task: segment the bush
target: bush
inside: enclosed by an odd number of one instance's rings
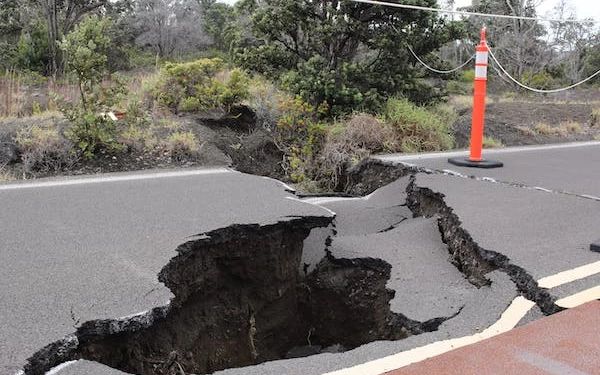
[[[218,58],[202,59],[186,63],[167,63],[160,73],[155,84],[150,88],[151,96],[160,106],[168,108],[174,112],[195,112],[220,108],[229,110],[232,105],[240,102],[249,97],[249,86],[250,80],[246,74],[237,69],[224,73],[224,62]]]
[[[195,136],[191,131],[185,132],[181,132],[177,131],[172,134],[167,140],[167,148],[171,157],[177,161],[181,161],[187,159],[196,157],[198,153],[199,149],[197,140]]]
[[[313,174],[323,188],[329,191],[338,189],[341,178],[348,167],[357,163],[364,158],[374,153],[388,151],[396,147],[397,139],[392,129],[384,122],[371,115],[365,114],[356,114],[344,123],[339,123],[329,128],[326,141],[316,160]]]
[[[73,151],[72,144],[60,134],[58,128],[52,127],[43,127],[38,125],[34,125],[22,129],[18,131],[16,139],[21,155],[24,171],[28,173],[40,172],[45,173],[59,171],[72,167],[77,160],[76,153]]]
[[[331,104],[327,114],[330,117],[347,114],[358,109],[363,111],[374,112],[378,110],[382,103],[382,96],[376,88],[366,89],[362,86],[367,86],[363,80],[370,74],[360,64],[344,62],[338,70],[329,70],[327,62],[323,57],[315,56],[305,62],[298,64],[298,68],[283,75],[282,80],[284,88],[294,93],[311,105],[316,106],[325,101]]]
[[[312,179],[310,167],[313,160],[320,150],[324,142],[326,132],[326,128],[324,123],[320,121],[320,117],[328,111],[327,103],[323,103],[317,108],[305,102],[299,97],[294,98],[289,98],[280,102],[279,108],[281,115],[273,131],[273,138],[278,148],[283,151],[286,157],[283,167],[286,172],[293,182],[302,182]]]
[[[399,149],[393,151],[400,151],[409,153],[431,151],[439,151],[451,149],[454,144],[454,139],[452,129],[452,123],[438,114],[434,110],[417,106],[411,103],[406,99],[401,99],[396,98],[388,100],[385,111],[385,119],[391,125],[400,141]]]

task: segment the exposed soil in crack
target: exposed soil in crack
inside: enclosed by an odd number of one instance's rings
[[[332,223],[332,217],[302,217],[267,225],[235,225],[204,234],[178,247],[178,254],[160,272],[159,279],[176,295],[168,306],[159,307],[143,314],[118,320],[97,320],[83,323],[74,334],[47,346],[31,357],[24,371],[26,375],[38,375],[65,361],[80,359],[92,360],[123,371],[144,375],[156,374],[209,373],[217,370],[255,364],[270,360],[310,355],[321,352],[342,351],[376,340],[394,340],[434,330],[449,317],[442,317],[423,322],[413,321],[400,314],[391,312],[389,303],[395,293],[385,287],[392,266],[380,259],[337,259],[327,252],[311,273],[305,275],[300,266],[304,240],[313,228],[326,227]]]
[[[417,186],[413,175],[407,189],[407,204],[416,217],[422,216],[427,217],[438,216],[438,223],[443,241],[447,244],[451,262],[463,273],[473,285],[482,286],[491,283],[485,274],[495,270],[500,270],[508,274],[520,293],[530,300],[535,302],[544,314],[550,315],[563,310],[555,304],[555,299],[546,289],[539,287],[533,277],[522,268],[511,263],[505,255],[481,248],[473,239],[469,233],[462,227],[462,223],[451,207],[445,203],[443,194],[435,192],[428,188]]]

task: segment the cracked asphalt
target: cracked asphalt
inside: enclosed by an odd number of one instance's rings
[[[165,304],[172,295],[155,277],[174,254],[174,249],[192,235],[237,223],[270,223],[290,216],[336,214],[336,231],[330,250],[334,257],[371,257],[383,259],[392,265],[392,275],[386,286],[395,292],[391,310],[421,321],[437,317],[457,315],[441,324],[438,330],[394,342],[380,341],[367,344],[347,352],[276,361],[239,369],[222,370],[217,374],[321,374],[334,371],[341,375],[344,369],[442,340],[475,334],[494,324],[519,293],[509,275],[499,269],[487,274],[492,284],[476,289],[448,260],[448,251],[441,239],[435,218],[414,218],[406,205],[408,178],[402,178],[363,198],[308,198],[298,200],[276,181],[224,170],[147,178],[106,179],[91,183],[63,183],[52,179],[48,184],[22,183],[0,185],[2,212],[0,280],[0,373],[17,374],[27,357],[45,345],[75,331],[73,326],[84,320],[122,317]],[[537,280],[565,271],[600,261],[600,253],[590,252],[590,244],[600,238],[600,141],[577,144],[484,151],[484,156],[504,162],[504,168],[488,170],[461,168],[446,163],[451,154],[409,155],[390,155],[378,157],[387,163],[419,166],[414,184],[444,195],[444,201],[461,220],[461,225],[481,248],[501,254]],[[549,288],[550,295],[560,299],[600,285],[597,273]],[[113,375],[123,373],[93,362],[81,361],[55,369],[52,374]],[[305,263],[316,262],[323,251],[322,241],[330,231],[324,230],[307,239]],[[535,306],[518,323],[537,320],[542,314]]]

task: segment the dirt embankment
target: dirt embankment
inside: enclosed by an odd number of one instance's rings
[[[600,135],[600,120],[594,118],[594,111],[600,111],[600,89],[589,89],[573,93],[563,94],[552,97],[539,97],[503,98],[496,96],[489,97],[486,106],[485,114],[484,135],[500,142],[505,146],[531,145],[592,140],[597,139]],[[471,108],[463,108],[459,111],[460,116],[454,126],[456,139],[456,148],[462,148],[468,147],[470,137],[471,121]]]

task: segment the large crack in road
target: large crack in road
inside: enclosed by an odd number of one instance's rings
[[[82,359],[98,362],[123,371],[142,375],[208,373],[228,368],[246,366],[279,359],[299,357],[326,352],[342,352],[377,340],[398,340],[436,330],[441,324],[461,314],[461,306],[455,307],[454,313],[423,320],[413,319],[390,308],[396,292],[388,287],[393,269],[388,260],[366,256],[341,256],[331,246],[338,235],[333,217],[294,217],[268,225],[234,225],[202,234],[178,247],[176,256],[160,271],[159,278],[175,295],[169,304],[138,315],[115,320],[96,320],[84,322],[74,333],[42,349],[29,358],[24,370],[24,375],[40,375],[67,361]],[[547,290],[540,288],[532,277],[502,254],[481,248],[463,227],[459,218],[446,203],[442,194],[418,185],[414,177],[418,171],[381,163],[372,163],[363,168],[363,177],[356,173],[348,179],[347,190],[366,194],[399,177],[412,175],[405,186],[405,202],[392,202],[409,208],[413,218],[393,218],[390,226],[372,229],[380,236],[392,236],[397,228],[421,218],[435,218],[440,239],[446,246],[449,261],[475,288],[488,288],[492,282],[489,273],[500,270],[509,276],[519,293],[536,303],[545,315],[561,310]],[[309,265],[302,262],[305,239],[318,227],[331,232],[322,245],[319,261]]]

